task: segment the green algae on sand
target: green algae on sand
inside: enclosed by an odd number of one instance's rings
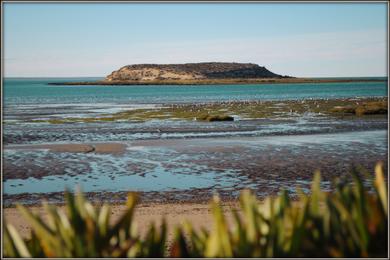
[[[30,122],[41,123],[59,124],[70,123],[89,123],[122,121],[137,122],[156,119],[163,120],[167,119],[174,120],[194,120],[210,122],[219,121],[234,121],[233,114],[243,119],[276,118],[288,118],[292,116],[298,116],[308,112],[335,117],[348,115],[352,116],[379,115],[387,114],[388,110],[387,101],[387,97],[381,98],[371,98],[327,99],[319,99],[275,101],[247,101],[225,102],[178,104],[170,104],[151,109],[139,109],[123,111],[111,114],[103,114],[96,117],[74,118],[58,118],[43,120],[33,120]]]

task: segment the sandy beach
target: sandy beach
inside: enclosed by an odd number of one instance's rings
[[[168,227],[168,240],[172,237],[174,227],[183,223],[187,220],[190,221],[195,229],[203,227],[209,230],[213,225],[209,203],[176,203],[160,204],[152,203],[142,204],[137,205],[134,217],[135,222],[141,235],[144,235],[147,230],[148,224],[152,222],[160,225],[163,218],[167,221]],[[13,207],[11,208],[5,208],[3,216],[6,222],[15,226],[23,237],[29,237],[31,229],[30,225],[26,221],[17,208]],[[121,215],[125,209],[125,206],[121,205],[112,205],[111,223],[115,222]],[[223,208],[228,221],[230,221],[231,217],[230,210],[238,208],[238,202],[229,202],[223,204]],[[34,206],[29,208],[43,217],[46,216],[42,207],[40,206]],[[64,206],[60,206],[60,210],[64,210]]]

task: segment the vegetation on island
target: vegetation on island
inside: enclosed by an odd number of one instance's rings
[[[44,204],[47,215],[47,221],[21,205],[17,206],[32,226],[31,238],[23,240],[12,225],[4,223],[4,256],[9,257],[386,257],[388,253],[388,196],[382,167],[379,163],[375,169],[375,178],[366,172],[363,180],[364,171],[352,171],[353,183],[336,180],[333,192],[323,192],[320,187],[320,174],[316,172],[312,185],[311,194],[307,195],[298,189],[297,201],[292,201],[284,190],[276,197],[268,197],[260,203],[250,191],[243,191],[240,197],[241,210],[232,210],[233,220],[232,225],[228,224],[222,210],[218,196],[211,201],[214,223],[210,232],[205,229],[195,230],[189,222],[176,227],[172,241],[167,241],[167,226],[164,221],[160,226],[151,223],[146,236],[141,237],[137,231],[133,219],[137,196],[129,193],[127,204],[127,210],[112,226],[110,206],[106,204],[97,208],[85,199],[82,193],[74,195],[66,191],[66,213],[54,205]]]

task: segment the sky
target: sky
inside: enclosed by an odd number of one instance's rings
[[[290,3],[246,3],[225,4],[199,3],[195,4],[183,3],[146,3],[142,4],[130,3],[86,3],[82,4],[70,3],[3,3],[3,52],[4,76],[9,77],[62,77],[105,76],[125,65],[141,63],[174,63],[207,62],[211,61],[256,63],[278,74],[300,77],[342,77],[365,76],[387,76],[387,5],[383,3]]]

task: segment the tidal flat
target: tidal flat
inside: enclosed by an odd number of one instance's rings
[[[28,107],[18,106],[18,110],[6,114],[6,123],[4,127],[4,204],[11,207],[16,201],[34,205],[44,198],[54,203],[62,203],[64,187],[74,190],[79,185],[93,201],[123,202],[128,191],[140,191],[144,202],[204,202],[209,200],[213,194],[218,193],[225,200],[234,200],[242,189],[251,188],[260,198],[286,189],[293,197],[298,186],[308,191],[313,174],[317,169],[323,173],[322,187],[331,191],[333,177],[347,177],[352,167],[362,167],[371,172],[376,162],[382,161],[387,171],[387,97],[285,100],[271,101],[242,101],[195,103],[170,103],[150,104],[106,109],[84,106]],[[208,121],[206,116],[231,116],[234,121]]]

